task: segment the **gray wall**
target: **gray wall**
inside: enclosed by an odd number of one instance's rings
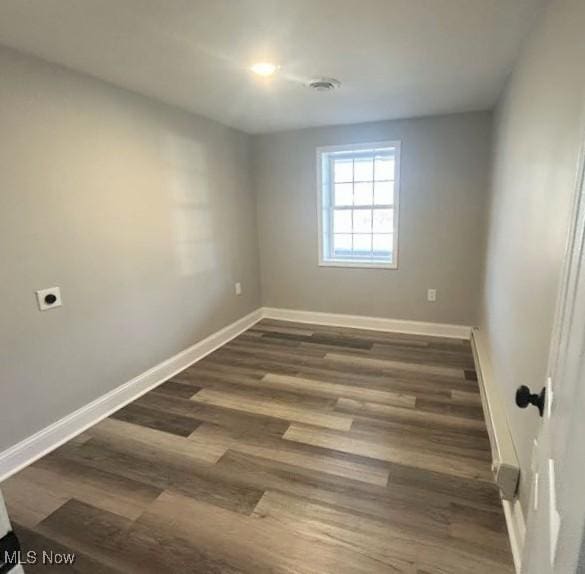
[[[315,128],[258,136],[253,139],[254,176],[258,198],[258,222],[261,264],[263,303],[268,306],[296,309],[470,325],[475,324],[480,284],[484,205],[488,184],[491,142],[491,113],[469,113],[448,116],[347,126]],[[318,257],[315,150],[317,146],[402,139],[402,157],[398,270],[318,267]],[[426,301],[426,288],[438,289],[438,300],[434,304]]]
[[[208,120],[182,113],[98,81],[0,49],[0,356],[0,450],[26,437],[260,306],[254,195],[250,184],[249,137]],[[60,285],[65,303],[62,308],[40,313],[37,308],[33,290]],[[244,296],[234,296],[234,281],[243,281]]]
[[[494,171],[487,245],[486,270],[480,322],[480,342],[491,362],[490,368],[496,383],[500,385],[522,470],[521,499],[525,513],[529,494],[532,441],[541,422],[531,409],[522,411],[515,407],[513,400],[515,389],[524,383],[536,390],[544,385],[551,331],[568,228],[571,203],[575,189],[579,149],[585,140],[583,117],[585,94],[583,23],[585,19],[585,3],[581,0],[557,0],[552,3],[524,47],[496,114]]]

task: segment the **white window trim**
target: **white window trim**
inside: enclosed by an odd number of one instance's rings
[[[317,147],[316,151],[317,179],[316,183],[317,191],[318,245],[318,266],[326,267],[359,268],[381,269],[394,270],[398,269],[399,245],[399,236],[400,232],[399,219],[401,187],[401,140],[389,140],[355,144],[348,144]],[[322,216],[323,212],[322,193],[322,154],[339,151],[356,151],[379,147],[395,147],[395,173],[394,214],[393,259],[392,263],[384,262],[345,260],[338,259],[332,260],[323,258],[323,225]]]

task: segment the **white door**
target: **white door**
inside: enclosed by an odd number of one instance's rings
[[[581,167],[572,225],[561,286],[550,353],[548,381],[534,381],[532,392],[537,393],[546,384],[545,407],[533,462],[533,476],[532,497],[528,513],[526,537],[522,563],[523,574],[562,574],[585,573],[585,317],[585,189]],[[535,416],[539,416],[537,409],[532,409]]]

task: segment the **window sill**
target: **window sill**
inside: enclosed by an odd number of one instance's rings
[[[397,270],[398,266],[396,262],[390,263],[380,262],[380,263],[368,261],[361,262],[359,261],[330,260],[320,260],[318,264],[321,267],[357,268],[378,269]]]

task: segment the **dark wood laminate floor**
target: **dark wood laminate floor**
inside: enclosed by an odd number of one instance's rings
[[[76,565],[48,570],[93,573],[117,572],[374,574],[380,572],[423,574],[441,573],[492,574],[513,572],[502,510],[490,471],[490,452],[469,343],[463,341],[270,321],[265,320],[182,373],[140,398],[0,485],[24,549],[76,552]]]

